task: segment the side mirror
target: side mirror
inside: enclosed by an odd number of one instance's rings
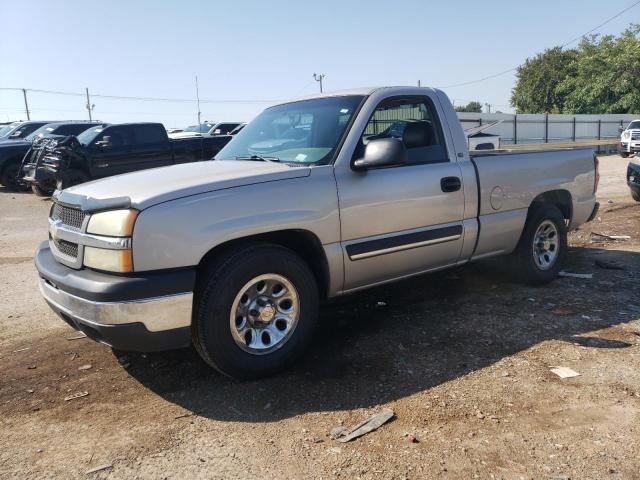
[[[395,138],[382,138],[371,140],[366,146],[364,154],[362,158],[356,160],[353,165],[353,170],[364,170],[373,168],[386,167],[406,164],[408,159],[407,149],[401,139]]]
[[[213,135],[220,135],[221,133],[221,129],[215,129],[212,134]]]
[[[111,137],[109,136],[104,136],[102,140],[96,142],[96,146],[100,147],[101,148],[107,149],[112,147]]]

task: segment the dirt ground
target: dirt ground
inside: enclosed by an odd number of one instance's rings
[[[518,284],[506,274],[503,261],[487,261],[346,297],[322,307],[320,327],[308,354],[292,370],[273,378],[252,382],[233,382],[208,369],[191,350],[149,355],[118,353],[87,339],[81,339],[46,307],[38,292],[32,258],[37,244],[45,238],[49,202],[30,194],[0,193],[0,478],[395,478],[616,479],[640,478],[640,206],[633,202],[623,179],[627,161],[613,156],[601,158],[601,212],[594,222],[571,234],[567,272],[593,274],[592,279],[560,278],[548,286],[533,288]],[[374,432],[344,445],[328,437],[334,426],[356,424],[384,408],[392,408],[396,418]],[[591,242],[591,232],[632,236],[628,241]],[[562,380],[549,371],[554,366],[568,366],[582,375]],[[624,270],[611,270],[597,266],[595,261],[619,262]],[[65,401],[65,396],[87,391],[87,396]]]

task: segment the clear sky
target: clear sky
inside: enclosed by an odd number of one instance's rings
[[[480,78],[519,65],[526,57],[579,36],[631,4],[633,0],[538,0],[528,3],[511,0],[406,1],[266,0],[195,1],[184,0],[124,1],[116,0],[88,1],[0,0],[0,88],[12,87],[82,93],[87,86],[91,93],[103,95],[195,99],[195,74],[199,77],[201,99],[226,102],[201,104],[202,118],[212,120],[249,120],[271,102],[317,92],[319,87],[312,77],[313,72],[325,73],[325,91],[376,85],[414,85],[421,79],[422,85],[442,87]],[[168,127],[195,124],[197,108],[193,103],[93,98],[95,118],[110,122],[131,121],[161,121]],[[515,76],[511,73],[497,78],[465,86],[443,89],[458,103],[476,100],[493,104],[493,110],[512,111],[508,104]],[[84,97],[28,92],[32,119],[87,119]],[[21,92],[0,90],[0,121],[26,119]],[[640,23],[640,5],[600,29],[600,33],[619,33],[631,22]]]

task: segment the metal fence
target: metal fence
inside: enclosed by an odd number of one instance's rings
[[[499,120],[502,122],[484,131],[487,133],[500,135],[502,145],[523,144],[548,144],[595,140],[611,140],[611,145],[598,145],[598,151],[610,151],[616,149],[620,138],[619,129],[638,117],[634,115],[579,115],[557,114],[528,114],[476,113],[458,112],[458,117],[464,129],[479,126]],[[377,134],[392,126],[395,122],[410,119],[426,119],[429,113],[414,107],[403,109],[392,109],[384,111],[378,111],[367,127],[366,134]]]
[[[502,119],[502,123],[490,128],[484,132],[500,135],[502,144],[516,144],[555,143],[591,140],[611,140],[611,146],[617,146],[620,137],[619,128],[624,127],[631,121],[639,117],[632,115],[577,115],[555,114],[492,114],[459,112],[458,116],[464,129],[469,128]]]

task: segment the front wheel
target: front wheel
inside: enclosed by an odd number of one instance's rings
[[[225,375],[239,379],[257,378],[272,374],[290,366],[304,351],[312,336],[317,318],[319,295],[315,277],[305,262],[291,250],[273,244],[257,244],[238,248],[226,253],[222,259],[214,263],[204,272],[197,288],[192,335],[194,346],[204,361]]]
[[[630,189],[632,197],[635,201],[640,202],[640,188],[636,187],[637,188],[632,188]]]
[[[552,281],[557,275],[561,268],[567,248],[567,229],[563,215],[555,205],[547,204],[540,204],[531,211],[527,219],[523,233],[515,252],[517,275],[527,283],[534,285],[540,285]]]
[[[46,182],[42,184],[34,184],[36,183],[31,184],[31,188],[33,193],[37,196],[42,197],[51,197],[55,191],[56,185],[54,181],[49,181],[51,182]]]
[[[0,183],[6,187],[11,191],[23,191],[27,190],[27,187],[21,183],[18,177],[20,166],[18,162],[13,161],[4,167],[0,176]]]
[[[629,156],[629,152],[620,152],[620,156],[623,158],[628,158]]]

